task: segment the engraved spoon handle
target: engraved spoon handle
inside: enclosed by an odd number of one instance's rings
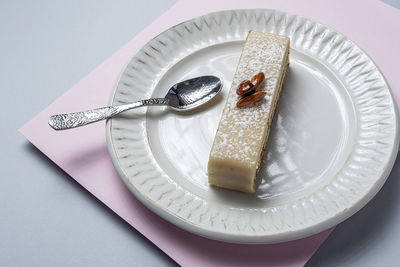
[[[135,108],[152,105],[167,105],[169,102],[169,100],[165,98],[152,98],[131,103],[117,106],[111,106],[85,111],[66,114],[60,114],[51,116],[48,123],[53,129],[58,130],[63,130],[77,127],[81,126],[98,121],[110,118],[122,112]]]

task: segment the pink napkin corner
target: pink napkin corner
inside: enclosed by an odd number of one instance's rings
[[[165,221],[150,211],[134,198],[122,183],[113,167],[107,149],[105,137],[105,123],[98,123],[67,131],[55,132],[46,124],[49,116],[56,113],[88,109],[106,105],[117,77],[129,58],[143,45],[154,36],[166,29],[184,20],[217,10],[240,8],[266,8],[277,9],[305,16],[330,26],[347,35],[365,50],[375,61],[385,75],[397,100],[400,96],[400,77],[396,76],[396,64],[400,58],[384,51],[395,51],[400,45],[399,27],[400,23],[400,11],[378,1],[369,0],[343,1],[326,1],[310,0],[306,1],[272,0],[268,1],[254,0],[229,2],[210,0],[197,1],[187,0],[176,4],[103,63],[30,121],[20,128],[20,132],[33,144],[91,193],[150,240],[178,263],[185,266],[219,266],[223,265],[236,266],[301,266],[305,264],[331,232],[331,229],[304,239],[273,245],[246,245],[230,244],[211,240],[191,234]],[[378,15],[381,19],[369,20],[371,11]],[[356,19],[353,11],[358,10]],[[383,35],[391,38],[378,38]],[[367,26],[368,34],[363,31]]]

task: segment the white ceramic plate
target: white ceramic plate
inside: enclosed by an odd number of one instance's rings
[[[302,17],[272,10],[236,10],[212,13],[177,25],[162,33],[146,44],[130,61],[120,78],[109,103],[115,105],[151,97],[163,97],[173,83],[196,76],[212,74],[222,78],[224,86],[222,94],[205,108],[189,113],[179,113],[164,107],[154,107],[134,110],[108,121],[107,128],[108,147],[114,164],[122,179],[135,196],[157,214],[184,229],[209,238],[238,243],[272,243],[297,239],[317,233],[341,222],[363,207],[380,189],[393,166],[398,146],[398,121],[395,106],[388,85],[371,59],[355,44],[344,36],[325,26]],[[206,167],[215,132],[246,35],[249,29],[285,35],[291,38],[290,68],[282,93],[268,142],[265,162],[259,174],[261,183],[254,195],[210,187],[207,181]]]

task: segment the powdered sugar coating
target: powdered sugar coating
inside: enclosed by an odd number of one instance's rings
[[[244,47],[242,53],[222,115],[214,141],[210,156],[210,161],[213,159],[236,161],[247,168],[256,169],[259,161],[268,131],[267,126],[273,114],[274,103],[273,102],[275,93],[279,93],[279,83],[281,79],[283,70],[286,65],[285,56],[288,50],[289,44],[289,38],[282,36],[254,31],[251,31],[248,36]],[[265,81],[260,86],[258,90],[263,91],[267,93],[264,99],[250,106],[243,108],[237,108],[236,104],[240,97],[236,94],[236,90],[241,81],[251,79],[251,77],[261,71],[265,73]]]

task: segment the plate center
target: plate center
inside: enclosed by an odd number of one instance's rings
[[[352,102],[343,85],[330,69],[309,56],[296,50],[291,50],[289,71],[283,88],[267,145],[263,164],[258,175],[259,186],[255,194],[247,194],[216,188],[209,186],[206,172],[209,154],[221,114],[239,58],[243,43],[239,41],[220,44],[202,49],[186,57],[169,69],[154,89],[154,96],[163,96],[174,83],[193,77],[203,75],[214,75],[222,78],[224,86],[222,94],[203,108],[187,113],[179,113],[166,108],[148,108],[146,123],[149,144],[152,152],[160,167],[173,179],[187,190],[200,197],[234,207],[259,207],[272,206],[301,198],[310,194],[329,182],[341,168],[349,155],[355,132],[355,118]]]

